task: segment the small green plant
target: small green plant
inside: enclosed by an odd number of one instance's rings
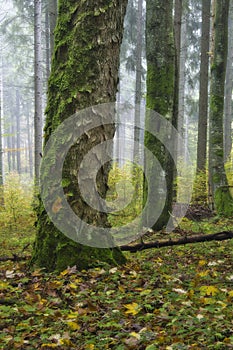
[[[194,182],[192,199],[192,203],[195,204],[207,205],[208,201],[208,193],[207,189],[208,187],[207,182],[208,176],[207,171],[203,170],[205,171],[201,171],[197,174]]]
[[[228,183],[232,197],[233,197],[233,151],[232,149],[231,155],[232,156],[228,158],[230,159],[226,162],[225,167]]]
[[[4,201],[0,211],[0,230],[1,234],[14,233],[22,234],[32,229],[35,219],[33,209],[32,210],[33,188],[32,183],[28,183],[25,179],[25,182],[21,179],[17,173],[11,173],[6,176],[5,182],[3,188],[3,193]]]
[[[108,185],[109,189],[106,200],[112,203],[111,207],[113,207],[115,212],[109,215],[109,220],[112,226],[119,226],[124,225],[131,222],[140,214],[142,210],[143,200],[143,170],[137,165],[133,165],[130,163],[126,163],[123,167],[119,167],[118,163],[114,163],[110,172]],[[122,203],[122,209],[118,210],[118,209]],[[129,198],[132,198],[129,204]],[[124,205],[127,201],[128,205]]]

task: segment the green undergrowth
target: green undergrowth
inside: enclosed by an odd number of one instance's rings
[[[32,205],[33,199],[32,182],[26,178],[20,178],[18,174],[12,173],[6,176],[3,191],[3,196],[4,200],[1,204],[0,209],[0,235],[1,255],[8,255],[19,254],[28,250],[29,245],[34,241],[35,235],[35,227],[34,229],[35,215]]]

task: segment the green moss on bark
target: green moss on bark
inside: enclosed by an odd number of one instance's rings
[[[216,190],[214,200],[217,212],[220,216],[229,217],[233,217],[233,199],[231,195],[228,187],[220,187]]]
[[[115,101],[118,80],[119,54],[123,31],[123,21],[127,0],[112,0],[92,1],[60,0],[58,20],[55,32],[55,45],[50,79],[49,79],[45,129],[45,143],[47,142],[52,132],[66,119],[78,111],[97,104]],[[61,270],[69,266],[76,265],[78,269],[84,269],[101,261],[114,265],[118,263],[125,263],[125,258],[118,249],[100,249],[84,246],[74,242],[58,231],[50,221],[41,202],[37,210],[38,216],[37,228],[38,232],[35,243],[32,262],[40,267],[44,267],[48,270]],[[69,152],[63,167],[63,185],[65,193],[70,195],[69,201],[74,212],[87,222],[104,226],[107,222],[107,216],[103,213],[98,213],[88,208],[82,199],[77,184],[78,167],[84,155],[102,139],[111,139],[114,134],[114,125],[90,134],[88,143],[84,136]],[[108,173],[106,166],[100,175],[100,194],[104,197],[107,186],[106,181]],[[48,167],[48,171],[52,171],[55,163],[55,158]],[[62,151],[62,145],[58,152]],[[51,191],[53,187],[51,182]]]
[[[146,34],[147,58],[147,89],[146,104],[147,108],[153,110],[172,122],[173,107],[174,99],[175,67],[175,52],[173,32],[173,1],[147,0]],[[157,138],[146,131],[144,141],[146,148],[150,150],[158,160],[164,171],[167,185],[167,196],[164,208],[159,218],[152,229],[158,230],[164,227],[169,219],[172,206],[173,163],[165,147]],[[157,188],[161,187],[160,180],[155,178],[158,173],[155,163],[146,161],[145,163],[147,170],[147,179],[148,183],[144,185],[144,204],[146,200],[150,203],[147,214],[147,218],[153,217],[160,203],[159,192],[157,190],[158,198],[153,198]],[[145,122],[146,130],[150,130],[151,126],[150,113],[147,113]],[[148,195],[148,188],[155,188],[152,196]],[[147,219],[145,219],[144,225],[147,226]]]

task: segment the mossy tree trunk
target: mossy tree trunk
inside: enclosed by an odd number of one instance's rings
[[[120,47],[123,33],[123,21],[128,0],[108,0],[90,1],[60,0],[59,4],[57,26],[55,32],[55,43],[51,74],[49,81],[47,112],[45,130],[45,143],[60,123],[78,111],[100,103],[114,102],[117,89]],[[118,249],[102,249],[82,245],[71,240],[61,233],[57,229],[49,219],[41,202],[38,209],[37,234],[32,262],[49,270],[61,270],[69,266],[76,265],[79,270],[95,265],[98,261],[114,264],[125,262],[125,258]],[[72,201],[71,207],[76,214],[87,222],[93,222],[98,225],[107,225],[107,214],[95,211],[87,206],[80,195],[80,191],[77,185],[77,176],[78,168],[83,157],[92,147],[104,140],[112,139],[115,129],[114,124],[104,128],[99,128],[98,132],[90,132],[88,141],[84,135],[75,147],[71,149],[66,159],[62,174],[69,180],[64,191],[73,194],[69,201]],[[108,169],[102,167],[99,172],[99,191],[104,198],[106,192]]]
[[[233,81],[233,64],[232,66],[233,60],[233,36],[230,34],[228,37],[228,53],[226,73],[225,94],[225,105],[224,136],[224,157],[225,161],[229,161],[231,156],[232,146],[232,127],[233,103],[232,99]],[[233,32],[233,0],[230,0],[229,11],[229,17],[228,28],[229,34]]]
[[[198,131],[197,156],[197,174],[202,171],[206,171],[207,159],[207,130],[208,108],[208,103],[209,71],[209,59],[210,37],[210,23],[211,1],[209,0],[202,0],[202,26],[201,49],[200,79],[199,100],[199,108]]]
[[[233,216],[233,200],[228,185],[224,165],[224,153],[223,130],[224,100],[224,91],[228,45],[228,22],[229,0],[222,0],[220,1],[216,1],[215,6],[214,33],[214,45],[213,60],[211,68],[210,109],[209,158],[210,188],[212,193],[215,209],[219,215],[228,216]]]
[[[199,192],[197,197],[195,190],[193,196],[193,202],[199,202],[203,204],[207,203],[207,146],[207,135],[208,113],[209,91],[209,62],[210,40],[210,27],[211,5],[211,0],[202,0],[202,24],[201,47],[200,77],[199,100],[199,106],[198,129],[197,156],[196,176],[195,185],[204,190]]]
[[[147,108],[153,110],[166,118],[172,122],[174,106],[174,92],[175,70],[175,52],[173,28],[173,0],[166,1],[158,0],[147,0],[146,27],[146,45],[147,67],[147,91],[146,104]],[[170,217],[172,210],[172,194],[173,168],[171,160],[166,150],[164,145],[149,132],[145,132],[145,137],[144,141],[145,145],[154,155],[159,161],[164,171],[167,185],[167,196],[164,208],[159,218],[152,228],[156,230],[160,229],[166,225]],[[155,163],[146,161],[146,165],[148,175],[147,182],[144,187],[144,197],[148,197],[148,187],[152,188],[160,188],[160,179],[155,178],[157,172]],[[158,198],[147,198],[149,205],[149,209],[147,212],[147,217],[150,218],[156,208],[157,203],[161,200]],[[150,114],[148,113],[145,120],[146,130],[150,130]],[[146,227],[146,222],[143,223]]]

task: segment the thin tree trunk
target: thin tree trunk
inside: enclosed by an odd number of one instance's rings
[[[57,18],[57,14],[58,10],[57,7],[57,0],[48,0],[48,4],[49,8],[48,7],[49,15],[49,20],[50,26],[49,24],[50,30],[50,54],[52,57],[54,50],[54,31],[56,26]]]
[[[183,139],[185,135],[185,67],[187,56],[187,45],[188,47],[187,38],[187,23],[186,14],[184,13],[182,17],[181,30],[181,40],[180,61],[180,69],[179,90],[179,103],[178,124],[178,131],[180,135],[181,135]],[[178,154],[181,154],[182,148],[181,144],[178,147]]]
[[[42,15],[41,0],[34,0],[34,42],[35,76],[35,105],[34,128],[34,145],[35,149],[34,156],[35,180],[35,184],[38,185],[39,177],[40,164],[41,160],[42,148],[42,93],[43,89],[42,80],[42,43],[41,39],[42,27],[41,21]]]
[[[201,55],[200,76],[199,99],[199,108],[198,131],[197,156],[197,173],[206,169],[207,161],[207,130],[208,108],[208,104],[209,68],[209,59],[210,37],[210,18],[211,4],[211,0],[202,0],[202,25],[201,48]]]
[[[142,20],[143,22],[142,14],[143,16],[143,0],[138,0],[137,19],[137,31],[136,54],[136,83],[135,100],[135,104],[134,127],[134,140],[133,159],[135,162],[139,161],[140,154],[139,153],[139,148],[140,128],[139,129],[140,122],[140,106],[141,102],[142,84],[142,38],[143,32],[142,34],[143,25]]]
[[[16,149],[17,147],[16,151],[17,165],[17,171],[19,175],[21,172],[21,154],[20,145],[21,147],[20,138],[20,99],[19,92],[20,91],[16,90]]]
[[[11,149],[12,167],[12,171],[16,171],[17,169],[16,151],[17,147],[16,140],[16,111],[15,107],[12,107],[11,110]]]
[[[175,0],[175,7],[174,24],[174,28],[175,50],[175,84],[174,95],[173,112],[172,123],[175,128],[178,128],[179,108],[179,92],[180,82],[179,84],[180,78],[180,65],[181,43],[181,32],[183,5],[183,0]]]
[[[46,51],[46,81],[48,82],[49,77],[50,73],[50,63],[51,59],[50,46],[50,31],[49,14],[49,2],[46,7],[45,18],[45,33]]]
[[[29,119],[30,113],[30,109],[29,105],[27,105],[26,116],[27,134],[27,140],[28,156],[28,160],[29,170],[30,178],[33,178],[33,160],[32,143],[32,138],[31,133],[32,135],[32,129],[30,123],[30,117]]]

